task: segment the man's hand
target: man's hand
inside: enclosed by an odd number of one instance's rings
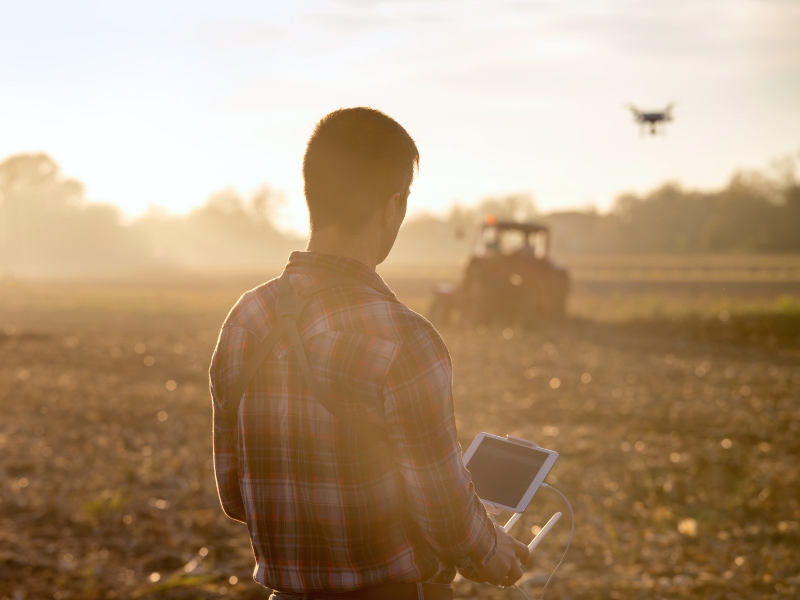
[[[521,564],[527,563],[530,553],[527,546],[516,540],[508,534],[499,526],[495,524],[497,539],[497,548],[495,554],[484,567],[473,573],[461,572],[465,578],[481,583],[487,583],[505,587],[513,585],[522,575]]]

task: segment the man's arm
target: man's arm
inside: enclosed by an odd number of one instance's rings
[[[229,395],[242,368],[242,362],[249,336],[247,330],[234,326],[225,326],[222,330],[213,356],[210,371],[210,388],[213,406],[213,451],[216,482],[221,505],[226,515],[235,520],[246,522],[244,504],[239,483],[239,468],[236,448],[237,440],[237,429],[230,426],[227,417],[227,407],[230,401]]]
[[[452,368],[449,355],[443,341],[430,326],[422,326],[405,341],[387,377],[384,387],[384,403],[390,439],[395,450],[398,467],[405,481],[408,510],[423,535],[442,559],[465,571],[474,572],[487,564],[495,553],[497,542],[495,528],[474,491],[469,474],[464,467],[457,437],[452,401]]]

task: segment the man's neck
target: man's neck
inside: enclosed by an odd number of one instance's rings
[[[378,240],[367,232],[362,234],[346,235],[335,228],[323,228],[312,231],[306,250],[312,252],[317,252],[337,256],[341,256],[359,261],[374,271],[377,265],[378,255]]]

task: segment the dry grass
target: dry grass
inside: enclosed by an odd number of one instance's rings
[[[771,309],[765,314],[734,310],[745,300],[710,296],[693,318],[643,320],[632,307],[602,322],[578,318],[536,330],[444,331],[455,365],[455,403],[463,445],[481,430],[530,438],[561,453],[549,480],[571,498],[578,517],[573,548],[547,597],[556,598],[779,598],[800,594],[800,482],[796,457],[800,450],[800,322],[791,310]],[[223,283],[185,282],[179,285],[4,285],[0,290],[0,346],[0,454],[0,598],[156,598],[265,597],[251,580],[252,556],[245,528],[225,518],[218,507],[211,464],[210,407],[205,373],[219,325],[237,296],[258,279]],[[560,555],[570,522],[565,517],[539,550],[525,586],[534,593]],[[514,533],[525,541],[560,505],[542,490]],[[393,284],[402,298],[423,309],[430,281],[396,277]],[[462,597],[508,598],[516,594],[457,582],[456,591]],[[602,288],[575,289],[576,306],[603,305]],[[729,319],[722,321],[718,315],[720,302],[731,302]],[[660,297],[667,306],[675,297],[663,291]],[[774,302],[772,293],[752,292]]]
[[[568,269],[573,279],[579,281],[683,281],[794,282],[800,282],[800,255],[631,255],[559,256],[554,258],[554,263]],[[464,265],[457,263],[446,265],[433,262],[427,265],[408,267],[392,264],[382,269],[390,277],[397,278],[410,277],[436,279],[458,279]]]

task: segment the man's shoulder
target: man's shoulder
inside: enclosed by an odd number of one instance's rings
[[[277,318],[274,307],[277,296],[277,277],[243,293],[230,310],[223,324],[223,329],[237,327],[248,331],[260,338],[267,334]]]
[[[421,337],[430,339],[436,343],[442,343],[439,334],[427,319],[398,300],[365,284],[348,286],[346,290],[331,288],[317,293],[310,300],[304,316],[313,321],[312,328],[317,331],[323,330],[349,332],[376,337],[397,343],[413,342]],[[230,311],[222,328],[237,327],[247,330],[259,338],[265,337],[277,321],[275,303],[279,296],[277,277],[242,294]],[[295,289],[301,290],[314,282],[311,277],[304,281],[298,281]]]
[[[363,328],[365,332],[371,335],[402,343],[408,342],[419,335],[423,331],[430,335],[438,336],[432,325],[425,317],[411,309],[399,300],[385,295],[373,289],[360,287],[356,292],[358,300],[353,307],[358,314],[353,321],[357,328]]]
[[[423,316],[410,308],[397,299],[388,297],[374,290],[359,290],[363,295],[359,300],[358,313],[368,315],[363,321],[355,321],[354,328],[357,332],[361,330],[371,336],[393,342],[404,349],[397,357],[403,357],[402,362],[412,361],[422,368],[426,363],[450,363],[450,355],[444,342],[435,327]]]

